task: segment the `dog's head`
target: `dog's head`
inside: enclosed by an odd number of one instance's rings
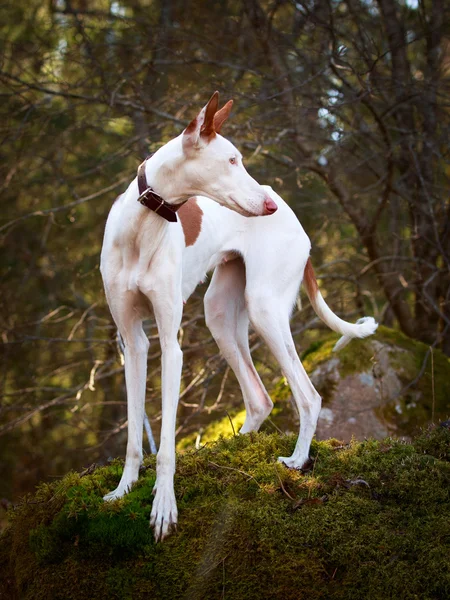
[[[222,126],[229,116],[233,105],[233,100],[229,101],[218,111],[218,92],[215,92],[207,104],[191,122],[182,134],[182,148],[185,161],[183,168],[186,185],[191,186],[192,195],[201,195],[209,197],[220,204],[246,216],[270,215],[277,210],[277,205],[265,192],[262,188],[247,172],[242,161],[242,155],[234,145],[220,134]]]

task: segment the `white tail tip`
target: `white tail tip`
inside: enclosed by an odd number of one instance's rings
[[[357,338],[364,338],[374,334],[378,326],[376,322],[373,317],[364,317],[359,319],[356,323],[357,328],[353,335],[349,336],[345,335],[340,338],[335,345],[333,349],[333,352],[339,351],[349,343],[352,339]]]

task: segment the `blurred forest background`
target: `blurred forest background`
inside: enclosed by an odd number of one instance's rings
[[[217,88],[223,101],[235,99],[234,112],[224,132],[243,152],[248,170],[261,183],[270,184],[293,208],[313,242],[312,258],[328,304],[344,318],[353,320],[366,314],[450,355],[449,259],[450,255],[449,150],[450,70],[450,4],[442,0],[44,0],[14,0],[0,6],[1,178],[0,241],[1,245],[0,496],[10,500],[31,489],[38,480],[63,475],[69,470],[125,454],[126,403],[123,372],[114,326],[105,301],[99,270],[99,256],[106,217],[115,197],[124,190],[144,157],[181,132]],[[197,430],[200,422],[240,404],[240,392],[203,323],[202,285],[186,306],[181,333],[184,358],[178,437]],[[159,346],[153,321],[147,323],[150,348],[147,405],[155,433],[159,430],[160,392]],[[320,324],[307,303],[292,319],[299,352],[323,334]],[[255,361],[270,392],[282,377],[265,348],[251,335]]]

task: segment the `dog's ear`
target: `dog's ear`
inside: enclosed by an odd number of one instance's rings
[[[188,150],[199,146],[209,142],[215,134],[214,123],[214,117],[217,111],[219,94],[216,90],[206,105],[199,113],[195,119],[193,119],[183,133],[183,149]]]
[[[220,133],[221,128],[223,124],[228,118],[230,114],[233,104],[233,100],[229,100],[214,116],[214,129],[216,133]]]
[[[219,92],[215,91],[211,98],[205,107],[204,106],[205,114],[204,121],[201,127],[200,131],[200,135],[205,138],[209,138],[215,134],[215,130],[214,127],[215,123],[214,118],[218,110],[218,106]]]

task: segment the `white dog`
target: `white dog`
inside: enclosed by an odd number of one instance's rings
[[[300,363],[290,331],[289,318],[303,277],[312,304],[319,316],[334,330],[344,335],[341,346],[353,337],[364,337],[373,333],[377,326],[372,318],[365,318],[356,326],[342,321],[329,309],[320,294],[309,259],[310,242],[291,209],[271,188],[259,186],[245,171],[239,151],[218,133],[231,110],[231,100],[219,112],[217,92],[183,133],[160,149],[139,167],[138,176],[114,205],[108,218],[101,258],[101,270],[110,309],[125,346],[125,370],[128,404],[128,441],[124,471],[117,489],[105,496],[107,501],[123,496],[137,479],[141,462],[148,342],[142,326],[143,320],[151,315],[150,304],[157,322],[162,352],[162,423],[151,519],[157,541],[164,538],[178,519],[173,483],[175,464],[175,425],[181,375],[182,355],[177,339],[183,304],[208,271],[215,269],[205,300],[206,321],[223,354],[236,374],[242,390],[247,414],[241,433],[258,430],[273,405],[253,365],[248,344],[249,321],[272,350],[290,384],[300,415],[300,433],[293,456],[279,458],[289,467],[301,468],[307,460],[322,401]],[[263,215],[273,215],[269,218],[249,218]]]

